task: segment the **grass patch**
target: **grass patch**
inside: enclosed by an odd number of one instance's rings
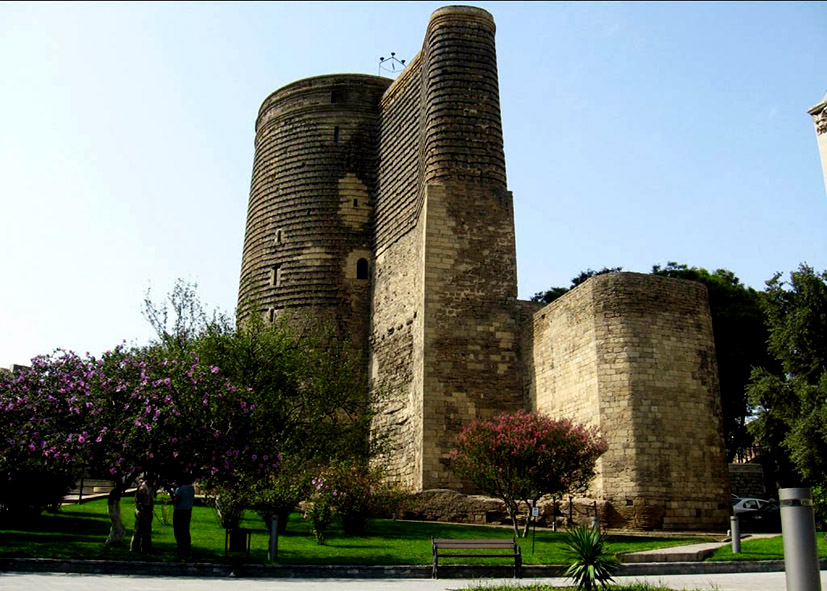
[[[778,537],[757,539],[752,540],[748,539],[741,542],[741,553],[733,554],[730,545],[717,549],[708,560],[713,561],[745,561],[768,560],[784,560],[783,539],[780,535]],[[827,541],[821,532],[817,535],[818,553],[820,559],[827,559]]]
[[[288,533],[279,537],[279,564],[429,565],[432,561],[431,538],[513,538],[511,528],[384,520],[375,520],[365,536],[347,537],[335,526],[329,533],[326,546],[315,544],[309,523],[295,512],[288,523]],[[74,559],[145,560],[174,561],[176,548],[170,516],[165,524],[161,516],[165,506],[157,503],[153,525],[153,553],[148,557],[130,554],[127,547],[106,549],[102,544],[110,528],[105,499],[84,504],[64,506],[58,514],[44,514],[22,527],[0,530],[0,556]],[[193,511],[191,530],[194,562],[224,562],[225,531],[219,527],[212,508],[196,506]],[[538,529],[534,553],[531,538],[520,540],[524,564],[563,564],[567,562],[563,549],[563,534]],[[609,538],[610,549],[613,553],[645,550],[699,542],[699,538],[685,539],[666,539],[653,536],[616,535]],[[250,511],[241,526],[253,530],[250,562],[267,563],[268,533],[263,522],[255,512]],[[131,498],[122,502],[123,521],[127,531],[127,543],[134,525],[134,510]],[[513,560],[503,559],[445,559],[444,564],[513,564]]]

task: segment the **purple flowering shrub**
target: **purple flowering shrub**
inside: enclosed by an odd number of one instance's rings
[[[15,374],[0,374],[0,518],[24,519],[38,514],[45,508],[56,508],[74,483],[80,457],[88,435],[84,418],[89,375],[88,366],[78,357],[71,353],[59,352],[50,357],[38,357],[32,360],[32,367],[21,369]]]
[[[311,519],[312,529],[317,544],[321,545],[325,544],[327,532],[336,515],[334,501],[340,493],[329,480],[329,468],[321,471],[311,479],[311,498],[303,517]]]

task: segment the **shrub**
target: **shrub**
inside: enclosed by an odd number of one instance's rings
[[[595,429],[573,423],[567,419],[557,420],[539,413],[521,411],[513,414],[505,413],[487,421],[476,421],[463,428],[455,441],[456,449],[452,451],[451,458],[455,470],[482,490],[503,500],[513,523],[515,535],[527,535],[529,518],[522,533],[518,530],[517,519],[521,500],[529,509],[535,506],[540,497],[546,494],[557,496],[585,490],[594,475],[596,461],[607,449],[607,444]]]
[[[617,559],[609,555],[606,543],[606,536],[599,530],[578,525],[567,533],[564,543],[567,555],[571,562],[564,575],[572,579],[579,589],[590,591],[598,584],[604,588],[608,587],[608,582],[613,582],[612,575],[619,566]]]

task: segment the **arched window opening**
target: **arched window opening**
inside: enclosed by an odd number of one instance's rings
[[[362,280],[368,279],[368,274],[369,268],[367,259],[361,257],[357,262],[356,269],[356,273],[357,279]]]

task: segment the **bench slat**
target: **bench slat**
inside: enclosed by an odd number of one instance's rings
[[[432,539],[433,557],[433,577],[437,579],[439,558],[514,558],[514,574],[515,578],[519,576],[521,564],[521,549],[514,539],[509,540],[503,539]],[[482,552],[447,552],[451,550],[481,550]],[[499,553],[491,553],[492,550],[503,550]]]

